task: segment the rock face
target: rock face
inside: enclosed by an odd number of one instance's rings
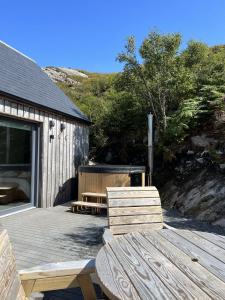
[[[225,227],[225,151],[224,126],[217,131],[210,130],[208,133],[206,131],[191,137],[187,144],[180,154],[177,157],[171,178],[160,190],[163,205],[167,208],[175,208],[184,215],[192,216],[199,220],[206,221],[212,224],[223,226]]]
[[[224,175],[220,174],[215,174],[215,172],[207,170],[198,171],[183,182],[172,180],[165,185],[161,191],[162,202],[163,202],[165,207],[170,208],[176,208],[184,215],[194,216],[199,220],[207,221],[214,224],[219,225],[225,225],[225,180]]]
[[[76,78],[78,77],[87,78],[89,77],[85,74],[72,68],[60,67],[46,67],[42,68],[49,77],[55,82],[61,82],[66,83],[72,85],[76,85],[80,84],[78,80],[73,78],[74,77],[76,76]]]

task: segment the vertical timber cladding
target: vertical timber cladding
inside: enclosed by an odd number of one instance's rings
[[[41,157],[40,161],[41,167],[41,182],[39,183],[40,189],[40,207],[50,207],[54,205],[55,201],[64,202],[69,199],[71,191],[71,178],[74,178],[77,174],[78,166],[88,161],[89,141],[89,127],[85,124],[71,118],[67,118],[62,115],[42,110],[32,105],[22,104],[10,99],[4,97],[0,97],[0,114],[10,117],[15,117],[22,120],[34,121],[40,124],[41,130],[41,136],[40,140],[41,148]],[[54,121],[55,126],[50,129],[49,124],[50,120]],[[65,124],[65,129],[61,130],[61,124]],[[50,139],[50,135],[54,136],[54,138]]]

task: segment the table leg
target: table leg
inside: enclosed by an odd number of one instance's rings
[[[100,202],[100,197],[97,197],[97,204],[101,203]],[[98,214],[100,209],[98,208],[97,208],[96,211]]]

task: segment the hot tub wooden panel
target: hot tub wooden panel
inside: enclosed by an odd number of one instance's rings
[[[111,187],[122,186],[126,187],[131,185],[131,178],[132,174],[140,174],[141,178],[141,183],[143,187],[145,184],[145,171],[144,167],[140,167],[140,171],[134,170],[132,173],[132,170],[124,170],[123,174],[121,170],[121,166],[118,166],[118,174],[117,171],[117,166],[115,166],[115,170],[105,170],[105,165],[102,170],[102,173],[100,167],[96,167],[97,172],[95,172],[95,167],[91,167],[86,166],[83,172],[81,167],[79,171],[78,186],[78,200],[81,201],[81,194],[86,192],[101,193],[106,193],[106,187]],[[90,173],[88,170],[90,167]]]

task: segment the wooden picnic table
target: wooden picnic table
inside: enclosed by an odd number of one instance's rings
[[[115,238],[101,248],[96,259],[96,269],[102,290],[112,300],[119,299],[123,300],[178,299],[194,299],[198,300],[217,299],[225,299],[225,236],[218,235],[211,233],[198,231],[180,230],[163,229],[146,233],[131,233],[121,236]]]

